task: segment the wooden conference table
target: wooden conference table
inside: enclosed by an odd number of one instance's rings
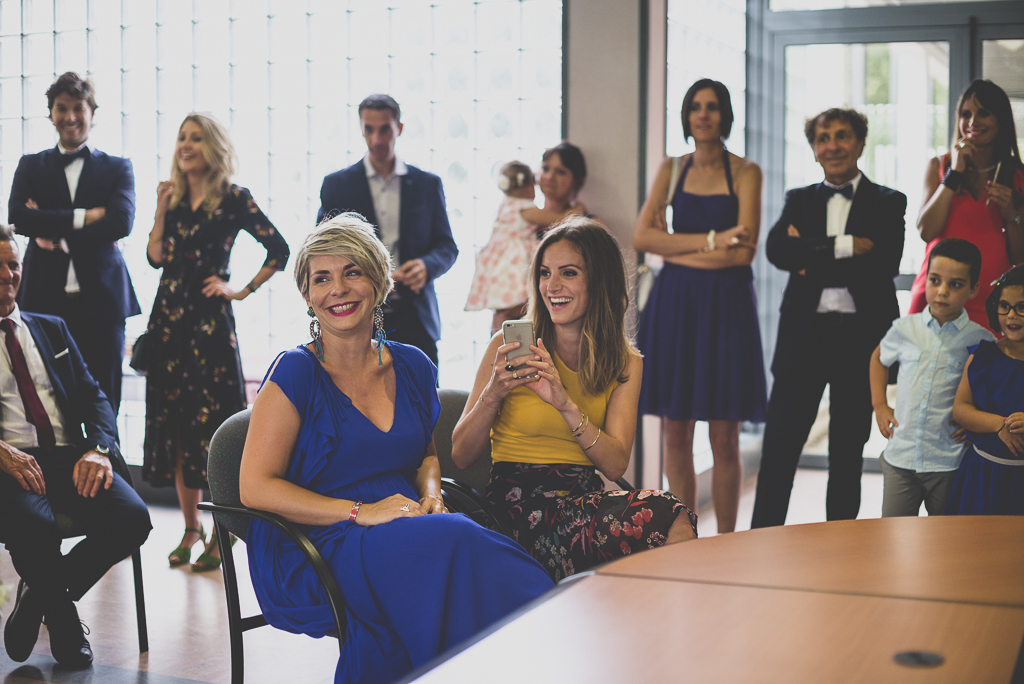
[[[635,554],[605,566],[593,574],[566,585],[502,626],[418,675],[416,683],[487,682],[832,682],[1024,682],[1024,517],[989,516],[873,519],[778,527],[724,535]],[[896,663],[893,656],[904,651],[941,655],[941,665],[911,666]]]

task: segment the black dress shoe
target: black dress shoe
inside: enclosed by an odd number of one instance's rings
[[[38,638],[39,630],[43,615],[42,606],[24,580],[19,580],[15,606],[7,621],[4,632],[4,643],[8,656],[16,662],[23,662],[28,659]]]
[[[89,643],[86,638],[74,603],[69,600],[66,605],[60,607],[47,614],[47,626],[49,633],[51,654],[58,663],[68,668],[79,669],[89,667],[93,661],[93,654]]]

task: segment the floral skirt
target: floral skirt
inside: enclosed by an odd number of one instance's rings
[[[568,464],[537,464],[497,462],[492,465],[486,498],[498,515],[509,523],[515,540],[543,566],[555,581],[633,552],[661,546],[665,543],[668,531],[678,515],[685,512],[696,535],[698,517],[669,492],[659,490],[605,491],[603,482],[595,468]]]

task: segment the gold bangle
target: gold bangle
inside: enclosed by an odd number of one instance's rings
[[[580,429],[583,425],[586,419],[586,414],[581,411],[581,420],[578,426],[570,431],[575,435]]]
[[[593,443],[589,446],[584,448],[583,450],[586,451],[590,449],[594,446],[595,446],[598,441],[599,440],[602,433],[601,429],[599,428],[597,437],[595,439]]]
[[[583,424],[581,428],[578,429],[578,431],[574,431],[573,436],[578,439],[584,434],[586,430],[589,425],[589,417],[584,414],[585,420],[585,424]]]

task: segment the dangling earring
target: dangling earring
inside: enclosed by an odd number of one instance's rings
[[[374,338],[377,344],[378,350],[378,366],[382,365],[382,360],[381,351],[386,341],[386,336],[383,327],[383,313],[382,308],[379,304],[374,311]]]
[[[324,354],[321,335],[320,325],[318,320],[315,316],[314,312],[311,306],[307,309],[307,315],[313,319],[310,324],[310,334],[316,350],[316,355],[319,361],[324,362]]]

